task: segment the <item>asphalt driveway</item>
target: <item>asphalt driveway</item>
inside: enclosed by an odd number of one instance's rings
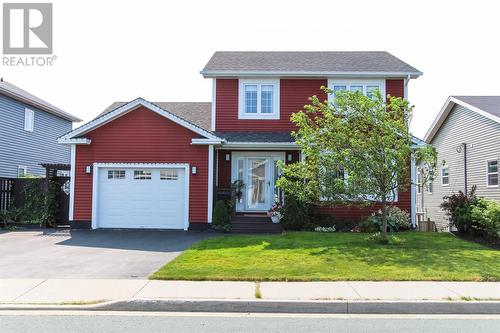
[[[120,278],[129,279],[133,278],[144,279],[177,256],[184,250],[194,243],[212,234],[180,231],[124,230],[79,230],[75,231],[65,230],[58,231],[28,231],[0,232],[0,278]]]

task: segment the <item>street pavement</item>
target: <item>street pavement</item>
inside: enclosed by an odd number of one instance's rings
[[[338,333],[345,332],[355,333],[368,332],[372,333],[383,332],[403,332],[408,333],[425,332],[454,333],[460,332],[473,333],[496,333],[500,331],[500,316],[439,316],[435,315],[417,316],[333,315],[303,315],[299,314],[287,315],[237,314],[145,313],[135,312],[131,313],[59,312],[0,312],[0,332],[5,333],[17,332],[32,333],[83,332],[87,333],[126,332],[174,332],[178,333],[197,332],[215,332],[219,333],[240,332],[278,332],[282,333],[293,332],[334,332]]]

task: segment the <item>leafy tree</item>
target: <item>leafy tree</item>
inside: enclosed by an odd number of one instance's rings
[[[296,142],[306,157],[304,161],[282,166],[284,176],[277,183],[286,193],[291,193],[301,201],[331,205],[340,202],[349,202],[358,204],[380,202],[382,209],[382,224],[383,238],[387,240],[387,223],[388,207],[394,203],[396,190],[403,191],[410,185],[408,167],[412,152],[412,137],[408,128],[413,108],[405,99],[387,96],[387,104],[378,91],[371,99],[359,92],[336,92],[334,102],[320,101],[316,96],[310,97],[310,104],[305,106],[304,110],[293,114],[291,119],[299,129],[293,133]],[[322,87],[326,92],[332,94],[331,90]]]

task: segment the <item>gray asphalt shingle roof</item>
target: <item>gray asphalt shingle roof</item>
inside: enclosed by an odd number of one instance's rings
[[[0,94],[8,96],[14,99],[45,111],[58,116],[64,119],[71,121],[78,122],[82,120],[62,110],[34,95],[2,79],[0,82]]]
[[[500,96],[451,96],[461,101],[477,108],[483,111],[491,114],[497,117],[500,117]]]
[[[215,52],[201,73],[208,76],[210,73],[227,72],[291,72],[298,73],[302,72],[329,73],[353,72],[362,73],[402,73],[411,74],[417,76],[422,74],[420,71],[387,52],[383,51],[346,51],[302,52],[242,52],[221,51]]]
[[[211,102],[152,102],[161,108],[172,113],[173,114],[205,130],[210,131],[211,123]],[[106,114],[121,106],[127,104],[127,102],[114,102],[102,112],[98,117]]]
[[[255,142],[262,143],[266,142],[283,143],[288,143],[295,142],[289,132],[214,132],[217,136],[224,139],[228,142]]]

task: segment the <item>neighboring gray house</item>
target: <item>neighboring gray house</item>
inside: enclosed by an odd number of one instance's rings
[[[477,186],[476,195],[490,199],[500,201],[499,173],[500,167],[500,96],[450,96],[446,102],[424,138],[427,143],[431,144],[436,148],[438,155],[437,178],[425,187],[417,186],[417,211],[423,212],[425,218],[429,218],[435,222],[438,229],[444,230],[448,228],[448,220],[443,211],[439,208],[444,196],[460,190],[464,192],[470,190],[473,185]],[[422,198],[424,203],[422,208]]]
[[[0,177],[13,178],[27,174],[45,176],[45,170],[39,163],[70,163],[70,147],[58,144],[57,138],[62,135],[72,130],[72,122],[78,122],[82,120],[67,113],[39,98],[1,79],[0,84]]]

